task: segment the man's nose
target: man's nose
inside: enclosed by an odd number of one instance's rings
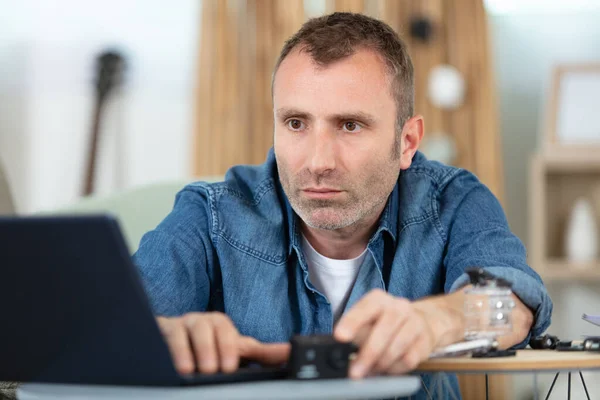
[[[313,152],[310,157],[309,168],[313,174],[322,175],[334,170],[336,166],[335,141],[336,141],[335,132],[331,132],[328,128],[323,127],[318,129],[314,132],[313,143]]]

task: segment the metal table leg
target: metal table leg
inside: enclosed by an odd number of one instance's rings
[[[557,372],[549,390],[545,399],[546,400],[548,400],[555,384],[558,377],[560,373],[561,372]]]
[[[579,374],[585,391],[587,400],[590,400],[590,397],[587,389],[586,384],[581,371],[579,371]]]
[[[485,377],[485,396],[486,400],[489,400],[489,386],[488,375],[486,372]]]

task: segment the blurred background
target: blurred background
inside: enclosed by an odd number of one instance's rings
[[[232,164],[262,162],[272,142],[272,111],[270,88],[272,68],[283,43],[306,19],[334,11],[356,11],[385,20],[400,33],[409,45],[416,73],[416,112],[425,115],[426,134],[423,150],[430,158],[471,170],[498,196],[506,211],[511,228],[527,244],[531,265],[543,276],[556,306],[550,333],[574,340],[585,334],[600,335],[600,328],[581,320],[582,313],[600,314],[600,267],[598,226],[600,215],[600,0],[180,0],[168,4],[157,0],[52,1],[34,0],[0,0],[0,214],[27,214],[99,210],[115,211],[122,220],[132,251],[144,230],[152,228],[170,209],[176,190],[192,180],[218,180]],[[533,377],[498,377],[492,384],[495,398],[532,398]],[[600,375],[589,374],[588,388],[600,397]],[[552,376],[541,376],[538,382],[540,393],[547,391]],[[463,381],[463,392],[480,387],[482,381]],[[566,378],[559,379],[556,399],[566,391]],[[573,384],[574,393],[584,395],[579,384]]]

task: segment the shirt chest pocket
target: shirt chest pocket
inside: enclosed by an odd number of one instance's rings
[[[219,250],[219,261],[221,273],[222,287],[223,310],[232,320],[241,334],[251,336],[263,341],[270,342],[283,340],[287,341],[293,332],[293,319],[289,294],[288,269],[286,263],[276,264],[261,259],[236,246],[226,242]]]

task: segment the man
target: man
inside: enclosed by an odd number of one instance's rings
[[[426,160],[417,150],[423,135],[423,117],[413,114],[413,69],[405,45],[388,25],[359,14],[338,13],[310,20],[285,44],[275,68],[272,85],[274,112],[274,148],[262,166],[238,166],[231,169],[221,184],[192,183],[179,193],[173,210],[159,226],[144,237],[135,256],[161,328],[180,372],[235,371],[241,356],[275,364],[286,360],[289,350],[287,343],[293,334],[333,333],[339,341],[355,341],[360,349],[349,374],[356,379],[371,374],[401,374],[415,368],[435,348],[462,340],[464,334],[463,289],[468,282],[464,270],[470,266],[479,266],[514,283],[514,332],[500,340],[503,348],[525,344],[530,334],[541,334],[549,326],[552,304],[538,275],[527,266],[523,244],[510,232],[500,205],[488,189],[470,173]]]

